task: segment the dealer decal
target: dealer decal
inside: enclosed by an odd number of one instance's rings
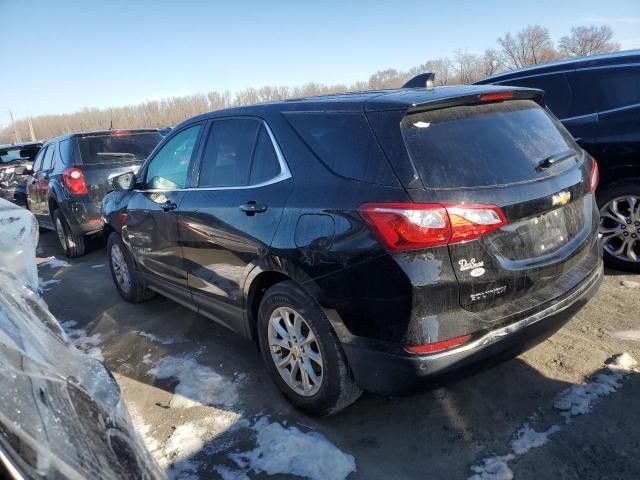
[[[472,270],[469,272],[472,277],[478,277],[482,276],[485,272],[484,266],[484,262],[476,262],[476,258],[472,258],[469,260],[463,259],[458,261],[459,266],[459,270],[462,272]]]

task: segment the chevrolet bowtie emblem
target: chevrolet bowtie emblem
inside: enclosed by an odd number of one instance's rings
[[[571,197],[571,193],[568,191],[562,191],[552,196],[552,202],[553,206],[561,205],[565,205],[570,202]]]

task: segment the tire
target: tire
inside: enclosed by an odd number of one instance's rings
[[[599,189],[597,193],[597,201],[601,216],[599,232],[603,246],[603,257],[605,264],[609,267],[629,272],[640,273],[640,181],[631,180],[610,185]],[[616,254],[622,246],[625,240],[628,244],[622,253]],[[631,204],[635,201],[635,208],[631,209]],[[614,217],[619,219],[614,221]],[[635,259],[631,258],[635,255]]]
[[[107,255],[110,269],[114,283],[118,292],[123,299],[130,303],[140,303],[149,299],[155,296],[156,293],[146,288],[138,273],[132,257],[118,233],[112,232],[108,238],[107,245]],[[128,282],[123,279],[128,276]],[[122,269],[126,267],[126,271]]]
[[[61,210],[57,209],[53,213],[53,221],[55,230],[58,236],[59,241],[65,255],[69,258],[74,258],[84,255],[85,251],[85,238],[83,235],[73,233]]]
[[[324,313],[314,300],[294,283],[290,281],[284,281],[268,289],[261,300],[258,316],[258,337],[262,356],[270,376],[279,389],[292,404],[311,415],[324,416],[335,413],[345,408],[357,400],[362,392],[357,386],[337,337]],[[297,318],[301,319],[297,341],[301,344],[305,340],[314,339],[301,347],[294,345],[277,332],[283,331],[288,333],[284,326],[285,315],[293,325]],[[287,358],[297,364],[294,384],[298,384],[296,390],[283,376],[295,368],[288,362],[284,368],[284,374],[276,365],[276,359]],[[279,342],[289,344],[289,350],[273,344],[274,333]],[[314,371],[306,374],[307,386],[312,385],[309,390],[305,388],[302,367],[306,373],[310,367]],[[280,324],[281,331],[269,326],[272,321]],[[311,358],[312,354],[316,361],[319,357],[322,366]]]

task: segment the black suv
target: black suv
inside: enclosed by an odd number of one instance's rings
[[[494,84],[538,88],[544,90],[547,105],[578,141],[582,147],[597,159],[601,178],[597,198],[601,216],[600,234],[604,249],[604,259],[608,265],[628,271],[640,272],[640,50],[612,54],[584,57],[507,72],[481,80],[478,84]]]
[[[109,190],[111,177],[125,172],[136,171],[163,137],[156,129],[137,129],[133,130],[113,130],[70,134],[54,138],[45,143],[33,164],[31,175],[26,181],[27,207],[34,213],[41,227],[55,230],[66,256],[75,257],[83,255],[85,250],[85,237],[102,233],[103,228],[100,207],[104,196]]]
[[[545,107],[541,90],[469,86],[429,89],[415,88],[314,97],[217,111],[192,118],[172,130],[137,173],[113,178],[114,189],[103,201],[108,239],[108,257],[115,284],[123,299],[137,303],[158,292],[258,342],[270,375],[286,396],[301,409],[320,415],[335,412],[357,399],[361,389],[388,394],[413,391],[428,378],[491,358],[510,356],[550,335],[575,313],[597,289],[603,275],[597,235],[598,215],[593,193],[597,180],[597,166]]]

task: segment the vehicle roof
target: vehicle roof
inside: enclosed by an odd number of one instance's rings
[[[78,137],[86,137],[93,136],[108,135],[114,132],[124,131],[134,133],[159,132],[159,129],[155,128],[130,128],[125,129],[115,129],[94,131],[76,132],[66,134],[51,138],[46,142],[59,141],[66,140],[66,139]]]
[[[406,88],[352,92],[339,93],[282,100],[213,111],[199,115],[188,120],[184,124],[212,118],[226,116],[260,114],[268,112],[320,111],[351,112],[395,110],[406,110],[417,105],[421,105],[451,99],[500,91],[530,91],[539,96],[543,93],[539,90],[515,87],[507,87],[491,85],[484,86],[467,85],[441,86],[430,89],[424,88]]]
[[[480,80],[476,83],[477,85],[503,81],[509,79],[546,73],[567,71],[585,68],[589,68],[618,65],[623,64],[635,64],[640,63],[640,49],[619,52],[581,57],[579,57],[536,65],[497,74]]]
[[[28,147],[37,146],[42,146],[42,142],[20,142],[22,143],[18,143],[6,144],[0,145],[0,149],[11,149]]]

